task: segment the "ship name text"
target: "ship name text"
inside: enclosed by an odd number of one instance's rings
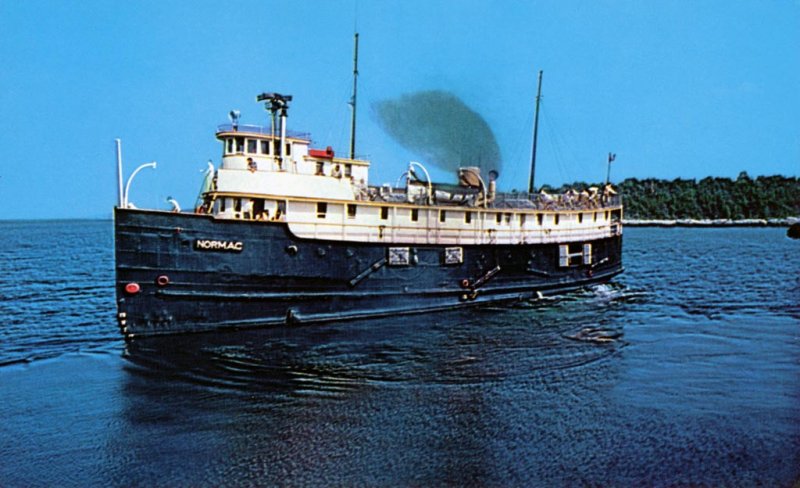
[[[225,241],[205,239],[196,239],[194,247],[196,250],[211,251],[241,252],[243,249],[243,242],[239,241]]]

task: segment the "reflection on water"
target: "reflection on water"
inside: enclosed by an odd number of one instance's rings
[[[627,295],[620,289],[600,291],[595,289],[556,300],[539,301],[513,308],[492,308],[314,327],[309,326],[133,340],[126,347],[125,419],[131,430],[147,434],[182,425],[193,432],[188,440],[184,434],[178,447],[167,441],[175,456],[195,456],[200,448],[224,453],[225,463],[209,460],[215,481],[225,471],[246,467],[248,481],[270,484],[289,478],[301,484],[374,483],[418,484],[516,482],[553,477],[544,469],[528,473],[531,461],[518,462],[508,448],[527,450],[543,442],[552,446],[563,439],[569,426],[593,415],[592,407],[618,376],[617,365],[603,360],[617,355],[625,344],[620,340],[602,344],[569,340],[566,336],[576,328],[598,323],[596,312]],[[574,321],[559,319],[565,307],[575,312]],[[137,483],[148,481],[128,474],[126,480]],[[176,419],[175,412],[189,413],[191,419]],[[159,458],[168,466],[173,457]],[[621,331],[619,324],[603,326]]]

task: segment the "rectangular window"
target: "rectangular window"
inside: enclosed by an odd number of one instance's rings
[[[222,198],[220,199],[219,200],[219,212],[221,213],[225,212],[226,208],[226,198]]]
[[[242,137],[237,137],[235,138],[236,144],[236,153],[240,153],[244,152],[244,138]]]
[[[352,176],[352,164],[345,164],[344,175],[344,176],[348,178]]]
[[[554,225],[559,225],[559,214],[554,214]]]
[[[279,155],[280,145],[280,141],[278,140],[273,140],[273,152],[272,154],[276,156]]]
[[[380,219],[382,220],[386,220],[388,219],[389,209],[388,207],[381,207],[380,215]]]
[[[537,220],[538,225],[541,226],[543,225],[544,215],[542,214],[536,214]]]
[[[411,221],[415,221],[414,222],[418,221],[418,209],[414,208],[415,209],[411,209],[411,211],[410,215]]]
[[[520,226],[524,226],[526,222],[526,215],[524,214],[520,214],[519,217]]]
[[[286,146],[285,151],[285,155],[291,155],[291,144],[287,143]]]
[[[261,154],[269,155],[269,142],[267,141],[260,141],[261,150]]]
[[[579,224],[583,222],[583,215],[584,214],[580,213],[578,215],[578,222]]]
[[[446,211],[444,210],[440,210],[439,215],[439,222],[445,222],[446,220]]]
[[[497,213],[496,216],[496,223],[502,223],[502,213]]]
[[[468,224],[471,223],[472,219],[472,212],[470,211],[466,211],[464,215],[464,222]]]
[[[233,138],[229,138],[228,140],[227,138],[227,153],[233,153],[234,146],[234,142]]]
[[[352,218],[351,219],[356,217],[357,209],[357,205],[355,204],[347,204],[347,212],[348,218]]]
[[[506,214],[505,215],[505,220],[507,224],[510,224],[512,218],[512,214],[508,213]]]
[[[317,205],[317,218],[322,219],[326,218],[327,207],[327,203],[325,202],[318,202]]]
[[[233,207],[235,212],[240,212],[242,208],[242,200],[237,198],[233,200]]]
[[[320,161],[319,160],[316,164],[316,170],[315,174],[318,176],[323,176],[324,174],[324,163]]]
[[[595,222],[597,221],[597,217],[598,213],[596,212],[594,212],[593,215],[593,221]]]
[[[247,139],[247,152],[249,153],[253,153],[253,154],[257,152],[257,145],[258,141],[256,140],[251,139]]]

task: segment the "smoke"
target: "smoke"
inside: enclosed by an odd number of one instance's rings
[[[481,168],[484,175],[490,170],[501,171],[501,161],[499,148],[492,130],[481,116],[467,106],[458,97],[448,92],[436,90],[416,92],[402,96],[396,99],[379,101],[372,105],[382,129],[405,148],[420,155],[424,163],[433,164],[443,169],[455,171],[459,166],[477,166]]]

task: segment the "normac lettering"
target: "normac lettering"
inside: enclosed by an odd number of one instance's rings
[[[208,240],[197,239],[195,242],[195,249],[198,250],[218,251],[239,252],[243,251],[243,242],[239,241],[230,241]]]

